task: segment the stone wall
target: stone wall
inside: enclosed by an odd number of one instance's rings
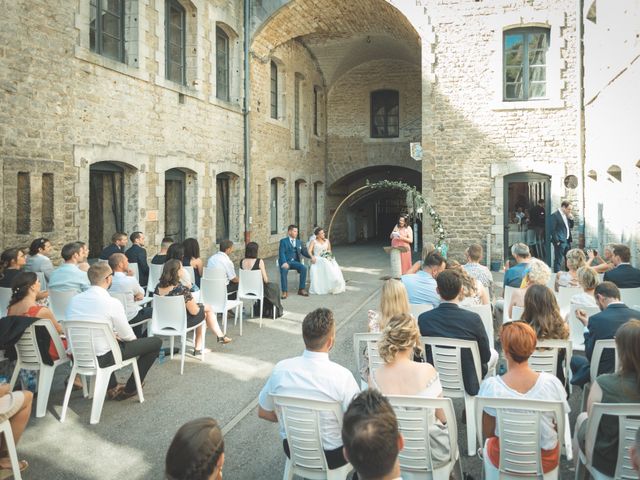
[[[0,104],[0,141],[2,161],[2,231],[0,241],[2,248],[27,242],[35,236],[43,235],[52,238],[57,252],[63,242],[78,238],[87,241],[89,220],[89,176],[91,165],[103,161],[115,162],[126,170],[124,228],[128,233],[137,228],[146,232],[148,249],[152,254],[164,233],[164,172],[172,168],[180,168],[187,174],[186,234],[199,238],[205,256],[212,252],[215,238],[215,175],[227,171],[243,177],[241,94],[242,2],[183,1],[188,14],[187,86],[164,79],[164,2],[141,0],[127,2],[126,54],[124,63],[93,53],[89,47],[89,2],[54,2],[35,0],[28,2],[19,2],[6,9],[0,23]],[[230,39],[231,97],[229,102],[218,100],[215,93],[215,24],[235,33]],[[28,234],[16,234],[16,174],[26,169],[31,173],[31,228]],[[41,226],[40,173],[54,174],[54,224],[52,231],[43,231]],[[241,188],[235,190],[235,216],[242,219]],[[241,227],[234,235],[241,240]]]

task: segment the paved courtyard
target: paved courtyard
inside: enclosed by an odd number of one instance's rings
[[[256,414],[257,396],[275,363],[281,359],[299,354],[304,349],[301,334],[301,322],[307,312],[322,305],[333,309],[338,327],[336,348],[331,352],[331,358],[355,372],[355,361],[352,346],[352,333],[366,331],[366,311],[377,308],[381,276],[388,274],[388,259],[379,245],[370,245],[337,247],[335,252],[347,282],[347,292],[338,296],[304,297],[293,295],[284,302],[286,314],[275,322],[264,319],[262,329],[254,319],[245,322],[242,338],[231,322],[227,333],[235,340],[227,346],[218,345],[213,335],[207,334],[207,346],[213,351],[206,355],[205,363],[188,356],[183,376],[179,375],[179,357],[154,366],[147,377],[145,389],[145,402],[141,404],[134,399],[121,402],[106,401],[99,425],[89,425],[90,401],[82,398],[80,392],[74,392],[65,424],[58,421],[67,371],[61,372],[54,383],[46,417],[40,419],[32,418],[19,447],[19,456],[30,461],[30,467],[23,477],[27,479],[162,479],[165,452],[176,430],[189,419],[212,415],[224,427],[226,460],[223,477],[237,480],[282,478],[284,457],[276,425],[258,419]],[[480,460],[463,456],[463,469],[480,479]],[[456,403],[461,442],[465,439],[466,432],[460,418],[461,404]],[[267,260],[270,278],[278,279],[274,261]],[[568,463],[564,462],[561,478],[569,478]],[[576,407],[579,392],[573,392],[572,408]],[[291,281],[297,281],[297,274],[290,273]]]

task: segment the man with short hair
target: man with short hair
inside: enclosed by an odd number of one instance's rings
[[[343,417],[342,435],[344,455],[357,472],[359,480],[398,480],[401,474],[398,455],[404,446],[404,439],[400,433],[396,416],[392,406],[389,402],[378,390],[369,389],[362,392],[353,399]]]
[[[573,385],[583,386],[590,381],[590,364],[596,340],[613,339],[618,328],[632,318],[640,319],[640,311],[629,308],[620,300],[620,291],[614,283],[605,281],[596,286],[594,293],[595,300],[601,312],[587,318],[585,311],[577,310],[575,317],[585,325],[584,333],[585,343],[585,356],[573,356],[571,360],[571,367],[573,374],[571,381]],[[609,349],[605,349],[602,354],[598,370],[598,374],[614,372],[615,364],[614,352]]]
[[[233,250],[233,243],[230,239],[225,239],[220,242],[219,250],[220,251],[210,257],[207,263],[207,268],[213,268],[217,267],[225,270],[226,274],[227,290],[229,299],[236,299],[237,294],[239,279],[235,272],[235,268],[229,256]]]
[[[139,277],[139,284],[144,287],[147,285],[149,272],[149,268],[147,260],[147,252],[144,247],[145,243],[145,237],[142,232],[136,231],[131,234],[130,238],[132,245],[126,252],[129,263],[136,263],[138,267]]]
[[[127,234],[122,232],[117,232],[112,235],[112,243],[104,248],[101,253],[99,257],[102,260],[108,260],[111,255],[115,253],[124,253],[127,242]]]
[[[517,264],[507,269],[504,275],[504,285],[519,288],[525,275],[531,261],[531,257],[529,247],[523,243],[514,243],[511,248],[511,253]]]
[[[80,242],[72,242],[64,245],[61,251],[61,255],[65,263],[64,263],[53,271],[48,282],[48,289],[58,291],[75,291],[80,292],[88,289],[90,285],[87,274],[79,269],[78,264],[87,260],[83,257],[85,249],[84,245]]]
[[[483,249],[481,245],[477,244],[472,244],[466,249],[465,254],[467,261],[463,266],[463,267],[470,276],[476,279],[486,288],[490,294],[492,290],[493,277],[489,269],[486,266],[479,264],[483,254]]]
[[[423,313],[418,318],[419,329],[422,336],[447,338],[477,341],[480,356],[481,370],[483,379],[489,368],[494,366],[498,358],[497,352],[491,348],[481,317],[476,313],[460,308],[458,304],[462,286],[461,274],[452,269],[448,269],[437,275],[437,292],[443,300],[437,308]],[[463,349],[461,356],[463,379],[466,392],[470,395],[476,395],[479,390],[479,384],[482,379],[476,378],[472,353],[467,349]],[[429,363],[434,364],[430,348],[427,348],[427,358]]]
[[[116,299],[111,297],[107,291],[111,285],[113,272],[108,264],[103,262],[97,262],[90,267],[88,275],[91,286],[88,290],[73,297],[67,307],[66,316],[67,321],[81,321],[101,323],[108,323],[110,328],[114,331],[120,347],[123,360],[138,357],[137,362],[140,378],[142,383],[158,355],[163,341],[158,337],[137,339],[129,324],[122,304]],[[132,373],[126,385],[119,385],[113,372],[109,381],[108,397],[112,399],[123,400],[131,397],[137,394],[135,379]],[[104,337],[96,336],[93,339],[93,347],[97,356],[99,365],[103,368],[114,364],[113,356],[109,345]]]
[[[112,282],[109,291],[115,293],[119,293],[127,295],[127,308],[126,312],[127,319],[130,324],[135,324],[147,319],[151,318],[153,311],[151,306],[142,307],[136,303],[144,298],[144,291],[134,276],[128,275],[129,267],[129,262],[127,256],[121,253],[115,253],[109,259],[109,265],[113,272]],[[134,332],[138,338],[143,337],[143,324],[134,328]]]
[[[614,268],[608,271],[604,275],[604,281],[610,281],[616,284],[617,288],[636,288],[640,287],[640,269],[635,268],[630,264],[631,254],[629,247],[622,244],[616,244],[613,246],[612,257]]]
[[[311,312],[303,319],[302,334],[306,349],[301,356],[283,360],[277,363],[259,395],[258,417],[273,422],[278,422],[275,405],[271,395],[285,395],[320,401],[340,402],[344,412],[359,389],[351,371],[329,360],[329,351],[334,347],[336,330],[333,314],[329,309],[320,308]],[[327,462],[330,469],[339,468],[348,462],[344,459],[340,427],[337,418],[329,416],[321,424],[321,436]],[[289,447],[283,426],[279,426],[285,452],[289,458]]]
[[[298,227],[292,224],[288,226],[288,236],[280,240],[279,246],[278,263],[280,271],[281,285],[281,298],[285,300],[288,296],[288,272],[295,269],[300,274],[298,295],[305,296],[309,295],[306,289],[307,268],[302,262],[302,257],[310,258],[312,263],[315,263],[315,258],[310,255],[306,247],[298,238]]]
[[[175,241],[170,237],[165,237],[162,239],[160,252],[152,258],[151,263],[157,265],[163,265],[166,261],[166,256],[168,249]]]
[[[437,293],[437,287],[436,280],[438,275],[445,270],[446,266],[445,259],[437,252],[431,252],[425,259],[422,266],[422,269],[415,274],[405,274],[400,278],[407,291],[410,304],[429,304],[436,308],[440,302],[440,297]]]
[[[561,204],[560,208],[556,212],[552,214],[550,224],[550,230],[551,240],[554,247],[554,273],[564,269],[566,252],[571,249],[572,236],[571,231],[574,225],[572,213],[572,206],[570,202],[565,200]]]

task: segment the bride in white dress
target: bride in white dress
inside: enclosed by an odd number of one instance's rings
[[[308,249],[315,261],[312,263],[310,271],[310,288],[309,293],[314,294],[321,295],[330,293],[335,294],[341,293],[345,291],[345,282],[339,266],[335,260],[331,255],[331,245],[328,239],[326,239],[324,230],[319,227],[314,231],[315,237],[310,244]]]

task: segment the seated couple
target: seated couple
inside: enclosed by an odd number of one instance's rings
[[[308,251],[298,238],[298,229],[296,225],[289,225],[287,237],[281,240],[279,247],[278,263],[280,270],[282,298],[288,298],[288,270],[295,270],[299,272],[300,276],[298,294],[307,297],[309,293],[321,295],[330,293],[335,294],[345,292],[345,282],[339,266],[331,254],[331,245],[325,234],[324,230],[320,226],[314,230],[315,238],[310,242]],[[302,257],[310,258],[311,262],[311,281],[310,292],[306,291],[307,268],[302,262]]]

